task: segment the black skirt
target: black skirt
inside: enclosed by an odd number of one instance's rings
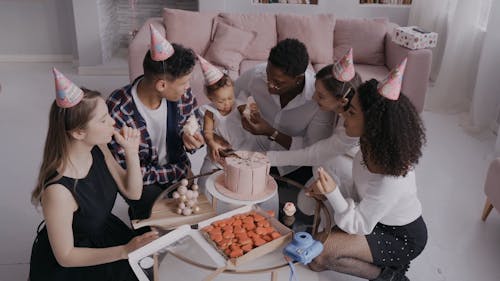
[[[99,265],[82,267],[63,267],[59,265],[53,253],[48,237],[47,231],[44,226],[37,234],[32,250],[30,264],[29,280],[32,281],[115,281],[138,281],[127,260],[121,260],[109,263]]]
[[[426,224],[421,216],[414,221],[406,225],[400,226],[392,226],[379,223],[377,224],[371,233],[365,236],[368,242],[372,255],[374,264],[381,267],[390,266],[399,266],[409,264],[409,262],[418,256],[424,250],[427,240],[427,231]]]

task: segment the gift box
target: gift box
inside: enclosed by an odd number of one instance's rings
[[[394,29],[392,38],[393,42],[404,47],[414,50],[416,49],[431,48],[435,47],[437,43],[438,33],[426,31],[416,26],[410,26],[408,27],[398,27]]]

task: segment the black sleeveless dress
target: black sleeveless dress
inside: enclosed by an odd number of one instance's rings
[[[133,238],[133,233],[131,229],[115,216],[111,212],[114,205],[118,190],[117,186],[106,165],[103,153],[96,145],[92,150],[93,163],[86,178],[76,180],[71,178],[63,177],[56,182],[67,188],[73,195],[78,205],[78,209],[74,212],[72,225],[75,247],[102,248],[116,246],[125,244]],[[96,281],[113,280],[137,280],[126,259],[114,262],[95,266],[81,267],[63,267],[59,265],[54,255],[48,239],[47,231],[45,226],[38,232],[32,248],[29,277],[30,281],[47,280],[63,280],[67,281],[84,280]]]

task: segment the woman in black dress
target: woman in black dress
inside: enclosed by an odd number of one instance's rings
[[[157,237],[156,233],[150,232],[135,238],[131,229],[111,213],[118,191],[128,198],[139,199],[142,192],[142,177],[139,164],[138,149],[140,138],[139,130],[126,127],[120,132],[114,131],[114,121],[109,115],[104,101],[98,92],[79,89],[55,69],[57,95],[50,112],[49,127],[45,145],[43,159],[36,187],[32,194],[32,202],[37,206],[41,204],[46,225],[38,232],[32,250],[29,280],[137,280],[127,261],[128,253],[148,243]],[[106,145],[113,136],[126,152],[127,171],[123,170],[113,157]]]

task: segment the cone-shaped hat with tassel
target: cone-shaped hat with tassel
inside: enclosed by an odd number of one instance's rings
[[[406,57],[397,67],[393,69],[385,79],[379,83],[377,89],[379,93],[386,98],[392,100],[397,100],[399,97],[401,91],[402,81],[407,61]]]
[[[354,78],[355,74],[355,71],[353,61],[353,50],[351,47],[348,52],[338,61],[333,65],[332,69],[332,73],[335,79],[342,82],[347,82]]]
[[[223,73],[218,68],[211,64],[206,60],[202,57],[198,55],[198,59],[199,59],[202,70],[205,80],[206,85],[211,85],[215,83],[220,80],[223,76]]]
[[[78,104],[82,100],[84,93],[81,88],[76,85],[55,68],[53,68],[53,72],[55,81],[56,97],[56,103],[59,107],[64,108],[69,108],[74,106]]]
[[[151,40],[150,44],[151,58],[155,61],[163,61],[167,59],[174,54],[174,49],[173,47],[159,31],[154,28],[152,24],[150,24]]]

